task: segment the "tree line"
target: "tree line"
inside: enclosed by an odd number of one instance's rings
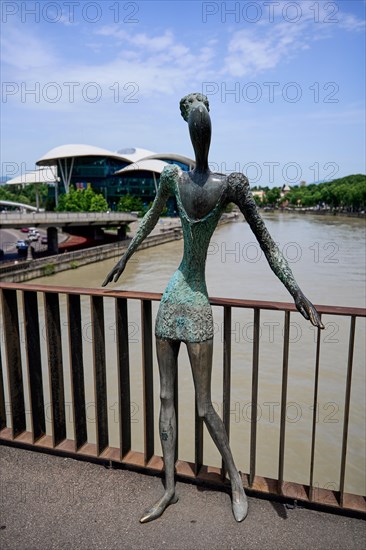
[[[355,212],[365,210],[366,206],[366,176],[361,174],[356,174],[330,181],[314,184],[292,186],[290,191],[281,196],[282,187],[256,187],[251,190],[263,190],[265,194],[261,202],[258,196],[254,198],[259,206],[280,206],[286,204],[296,207],[328,207],[332,209],[342,209]]]
[[[258,196],[254,197],[259,206],[278,206],[289,205],[293,207],[314,207],[340,209],[356,212],[366,210],[366,175],[356,174],[337,179],[332,181],[315,184],[292,186],[290,191],[285,194],[281,193],[283,187],[253,187],[251,191],[264,191],[263,201]],[[57,211],[107,212],[110,208],[103,195],[94,191],[90,185],[85,189],[76,189],[72,185],[68,194],[59,194]],[[0,200],[6,200],[24,203],[34,206],[36,202],[36,186],[32,184],[23,187],[5,184],[0,186]],[[117,211],[137,211],[144,214],[151,205],[145,206],[140,198],[128,194],[121,197],[116,207]],[[48,184],[38,184],[38,191],[40,199],[40,206],[49,210],[53,209],[48,197]]]
[[[8,185],[4,184],[0,186],[0,200],[4,200],[23,203],[32,206],[36,206],[36,185],[30,184],[24,186],[16,185]],[[48,195],[48,184],[37,184],[40,201],[40,207],[45,207]]]

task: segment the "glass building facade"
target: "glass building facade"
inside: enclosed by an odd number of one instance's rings
[[[78,189],[90,187],[95,191],[103,194],[108,203],[111,210],[116,210],[120,198],[127,194],[140,198],[146,207],[154,200],[160,177],[160,173],[144,170],[136,170],[116,175],[117,172],[132,163],[112,157],[81,156],[77,157],[62,159],[60,163],[63,169],[63,173],[58,169],[60,180],[58,187],[58,194],[66,193],[63,176],[71,173],[70,185]],[[187,164],[170,159],[159,157],[160,160],[170,164],[177,164],[182,170],[187,171],[191,168]],[[174,199],[170,199],[167,205],[169,215],[176,215],[176,205]],[[55,200],[55,188],[49,186],[49,200]]]

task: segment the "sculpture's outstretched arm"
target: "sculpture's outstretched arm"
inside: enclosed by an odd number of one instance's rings
[[[230,200],[238,206],[249,224],[258,241],[260,246],[264,253],[271,268],[276,275],[285,286],[293,297],[297,308],[301,314],[315,326],[324,328],[318,313],[313,305],[304,295],[299,287],[287,262],[269,233],[258,211],[246,177],[239,173],[234,173],[229,176],[229,181],[231,192]]]
[[[125,269],[126,264],[132,255],[145,238],[148,236],[157,223],[165,205],[170,195],[171,183],[178,174],[178,169],[175,165],[165,167],[161,175],[160,183],[152,206],[142,219],[137,231],[127,250],[107,276],[102,285],[105,286],[112,281],[116,282]]]

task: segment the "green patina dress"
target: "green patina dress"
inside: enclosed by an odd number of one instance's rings
[[[162,178],[162,185],[169,185],[170,194],[175,196],[182,225],[184,240],[184,252],[181,264],[170,280],[162,297],[156,320],[155,334],[158,338],[176,340],[187,342],[202,342],[213,338],[213,322],[212,311],[208,297],[205,279],[205,266],[207,253],[210,240],[225,207],[224,191],[215,206],[207,215],[200,219],[191,219],[187,214],[182,204],[178,187],[179,173],[175,170],[170,170],[166,174],[167,178]]]

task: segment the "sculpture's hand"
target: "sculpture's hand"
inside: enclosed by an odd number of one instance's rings
[[[119,260],[115,266],[110,272],[102,284],[103,287],[114,280],[114,282],[118,282],[117,281],[123,272],[125,268],[126,264],[126,261],[124,257],[123,257]]]
[[[314,306],[304,295],[300,290],[295,297],[295,304],[298,311],[302,314],[305,319],[310,320],[313,325],[318,327],[324,330],[324,326],[317,311]]]

